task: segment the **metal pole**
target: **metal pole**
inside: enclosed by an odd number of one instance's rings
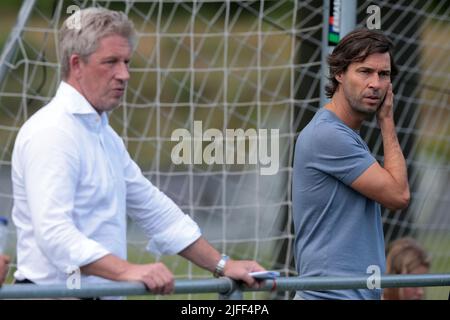
[[[365,276],[358,277],[320,277],[298,278],[291,277],[287,278],[278,278],[275,285],[272,280],[267,280],[264,286],[260,289],[254,291],[272,291],[274,287],[278,291],[316,290],[331,290],[354,289],[368,289],[368,282],[371,279]],[[380,288],[409,287],[422,287],[445,286],[450,286],[450,274],[427,274],[425,275],[390,275],[380,276]],[[244,287],[243,291],[248,291]]]
[[[289,277],[281,277],[274,280],[266,280],[263,286],[258,289],[251,289],[228,278],[196,280],[176,280],[174,294],[201,293],[220,293],[222,298],[235,299],[242,299],[242,291],[281,291],[314,290],[367,289],[371,276],[359,276],[355,277],[311,277],[307,278]],[[65,285],[49,285],[43,286],[28,284],[5,285],[0,288],[0,299],[49,298],[81,297],[123,296],[142,295],[151,294],[142,283],[122,282],[82,285],[80,289],[67,289]],[[427,274],[425,275],[392,275],[380,276],[380,288],[397,287],[417,287],[450,286],[450,274]]]
[[[329,101],[325,94],[325,86],[328,82],[329,71],[328,69],[327,56],[331,53],[338,42],[348,33],[354,29],[356,25],[357,5],[357,0],[324,0],[323,7],[322,47],[321,60],[322,71],[321,74],[320,97],[320,105],[321,107],[328,103]]]
[[[26,0],[22,5],[18,16],[17,21],[15,26],[11,32],[9,37],[6,42],[4,48],[0,57],[0,82],[1,84],[6,76],[7,70],[7,63],[10,63],[17,48],[18,42],[26,23],[28,20],[35,5],[36,0]]]
[[[340,39],[342,39],[345,35],[354,30],[356,26],[357,6],[357,0],[340,0],[341,4],[340,17],[341,15],[340,24]]]
[[[0,299],[10,298],[8,299],[39,298],[91,297],[114,296],[120,296],[143,295],[152,294],[147,289],[143,283],[137,282],[110,282],[112,283],[94,284],[81,284],[80,289],[68,289],[66,285],[45,285],[25,284],[5,285],[0,288]],[[217,293],[226,294],[230,293],[238,287],[235,282],[228,278],[222,278],[220,279],[190,280],[176,280],[174,294],[201,293],[209,293],[213,292]]]
[[[242,291],[236,282],[229,278],[225,277],[224,277],[220,279],[226,279],[229,283],[229,290],[225,292],[219,292],[219,300],[243,300],[243,293]]]

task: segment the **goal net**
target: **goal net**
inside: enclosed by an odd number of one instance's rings
[[[449,89],[450,77],[450,45],[446,38],[450,31],[450,8],[447,1],[411,1],[403,0],[394,2],[384,1],[358,1],[357,21],[359,25],[364,25],[367,17],[367,8],[374,4],[381,8],[381,29],[389,35],[395,44],[394,57],[399,67],[399,73],[393,82],[395,97],[395,118],[398,137],[407,162],[411,199],[409,207],[405,210],[395,212],[383,211],[384,231],[386,244],[397,238],[409,235],[417,239],[426,249],[432,258],[430,273],[450,273],[450,218],[448,206],[450,197],[450,103],[450,93]],[[382,162],[382,139],[374,121],[366,124],[361,132],[377,159]],[[448,299],[448,288],[426,288],[426,299]]]
[[[51,99],[60,81],[57,50],[57,32],[63,21],[78,7],[98,6],[124,11],[133,21],[138,32],[138,40],[130,67],[131,78],[122,106],[111,114],[110,123],[123,138],[131,155],[148,179],[170,197],[199,224],[205,236],[218,250],[238,259],[255,259],[267,268],[276,269],[286,275],[294,275],[291,199],[292,162],[295,140],[299,132],[319,108],[323,17],[323,1],[212,1],[25,1],[9,41],[4,45],[0,71],[0,213],[9,216],[12,208],[12,192],[10,178],[12,148],[18,129],[31,115]],[[449,9],[438,1],[398,1],[394,4],[388,1],[358,1],[357,22],[363,25],[367,16],[366,8],[374,3],[382,7],[382,28],[396,43],[396,59],[400,61],[400,74],[394,83],[397,104],[396,122],[401,144],[407,156],[413,202],[406,212],[383,212],[386,241],[408,234],[416,235],[432,254],[434,272],[450,271],[450,221],[448,210],[450,172],[449,134],[449,46],[446,37],[449,33]],[[146,241],[139,227],[130,220],[128,229],[129,259],[135,262],[164,261],[178,278],[202,278],[212,276],[178,257],[154,257],[145,251]],[[375,122],[366,122],[361,133],[378,159],[382,162],[382,140]],[[182,139],[176,132],[182,132],[194,140],[190,161],[184,161],[177,147]],[[207,148],[213,140],[207,132],[216,136],[232,131],[236,141],[232,145],[216,143],[214,152]],[[11,225],[8,253],[14,256],[14,229]]]

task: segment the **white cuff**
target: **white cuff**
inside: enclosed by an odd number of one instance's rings
[[[201,234],[199,227],[186,213],[182,218],[178,220],[173,224],[169,226],[166,230],[155,235],[151,238],[147,246],[147,250],[158,256],[163,255],[173,255],[178,253],[187,247],[199,238],[200,238]]]

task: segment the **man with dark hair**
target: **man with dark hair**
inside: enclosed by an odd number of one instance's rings
[[[391,52],[392,44],[388,38],[378,31],[358,29],[344,37],[329,57],[330,81],[326,91],[332,101],[319,110],[309,124],[303,129],[296,142],[293,183],[293,204],[295,235],[296,267],[300,277],[323,276],[362,276],[375,267],[383,274],[385,270],[384,240],[382,226],[380,204],[393,210],[407,207],[410,198],[406,165],[396,134],[393,116],[393,97],[391,77],[396,71]],[[384,166],[380,165],[372,155],[358,132],[364,120],[375,114],[383,137],[384,155]],[[370,289],[312,291],[297,291],[296,299],[381,299],[381,289]]]

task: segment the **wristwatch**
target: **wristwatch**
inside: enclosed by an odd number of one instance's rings
[[[218,278],[224,276],[224,269],[227,261],[230,259],[228,255],[223,254],[222,253],[221,258],[218,262],[213,273],[214,277]]]

